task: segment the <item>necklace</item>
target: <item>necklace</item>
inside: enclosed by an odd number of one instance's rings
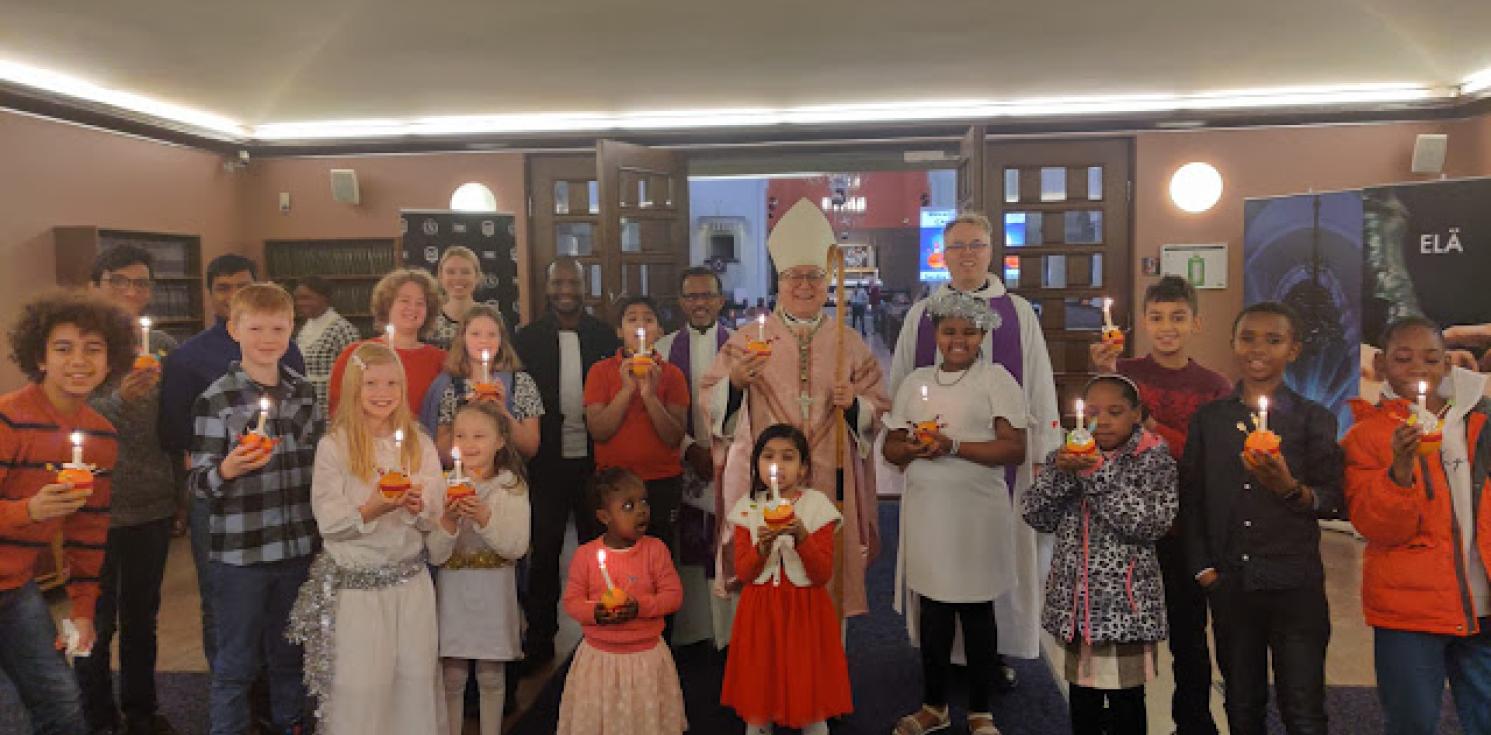
[[[944,383],[941,376],[944,371],[940,368],[934,372],[934,379],[937,384],[942,387],[951,387],[955,386],[963,380],[971,372],[972,364],[969,367],[962,370],[956,379],[949,383]]]

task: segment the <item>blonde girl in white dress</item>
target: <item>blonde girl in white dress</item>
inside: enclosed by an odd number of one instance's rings
[[[530,536],[530,507],[522,460],[511,441],[511,424],[495,402],[475,402],[458,409],[453,424],[453,444],[463,460],[463,474],[472,480],[478,495],[448,501],[438,527],[429,537],[430,562],[441,567],[437,576],[440,654],[450,735],[460,735],[464,721],[464,698],[470,661],[474,660],[479,693],[481,735],[499,735],[504,707],[506,662],[522,658],[515,563],[528,551]]]

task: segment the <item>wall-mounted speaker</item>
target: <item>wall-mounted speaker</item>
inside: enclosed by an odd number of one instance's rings
[[[1437,174],[1442,173],[1446,159],[1447,143],[1448,134],[1420,134],[1416,137],[1411,166],[1411,172],[1417,174]]]
[[[331,191],[334,201],[347,204],[356,205],[360,204],[360,193],[358,181],[355,170],[349,169],[330,169],[330,175]]]

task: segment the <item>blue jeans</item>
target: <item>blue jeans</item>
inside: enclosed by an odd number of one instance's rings
[[[16,589],[0,591],[0,668],[13,684],[30,718],[35,735],[84,735],[88,733],[76,680],[62,655],[54,647],[57,631],[46,603],[33,581]],[[109,655],[105,650],[94,655]]]
[[[1464,637],[1374,628],[1376,668],[1379,694],[1384,711],[1387,735],[1430,735],[1438,731],[1444,685],[1447,677],[1463,732],[1474,735],[1491,734],[1491,617],[1482,617],[1478,636]]]
[[[279,728],[287,728],[302,720],[305,692],[302,680],[302,649],[284,638],[291,609],[301,586],[306,581],[311,558],[242,566],[211,562],[211,574],[214,582],[217,652],[213,667],[210,701],[211,734],[216,735],[239,735],[250,729],[249,692],[262,667],[267,669],[273,722]]]
[[[213,605],[214,597],[209,557],[210,545],[210,521],[211,511],[210,502],[193,496],[189,513],[190,546],[198,584],[202,622],[202,649],[210,669],[216,657],[215,623]]]

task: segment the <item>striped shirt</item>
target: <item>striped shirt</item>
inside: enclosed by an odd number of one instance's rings
[[[17,589],[32,580],[39,556],[46,554],[60,530],[69,573],[67,591],[72,603],[71,617],[92,619],[99,590],[98,581],[109,524],[110,474],[117,457],[117,437],[113,426],[94,409],[84,406],[71,416],[63,415],[50,401],[37,383],[0,397],[0,590]],[[72,458],[70,434],[76,430],[84,434],[83,461],[98,466],[94,489],[83,508],[69,515],[40,522],[32,521],[26,504],[43,486],[54,483],[57,469]]]
[[[188,485],[196,497],[210,504],[209,556],[213,561],[239,566],[301,558],[316,552],[319,540],[311,505],[311,487],[316,445],[326,426],[311,384],[297,372],[280,363],[279,383],[267,387],[254,382],[235,361],[226,373],[197,398],[192,410],[194,429]],[[272,408],[264,432],[278,441],[267,466],[232,480],[223,480],[218,469],[242,434],[257,427],[260,397],[269,396]]]

